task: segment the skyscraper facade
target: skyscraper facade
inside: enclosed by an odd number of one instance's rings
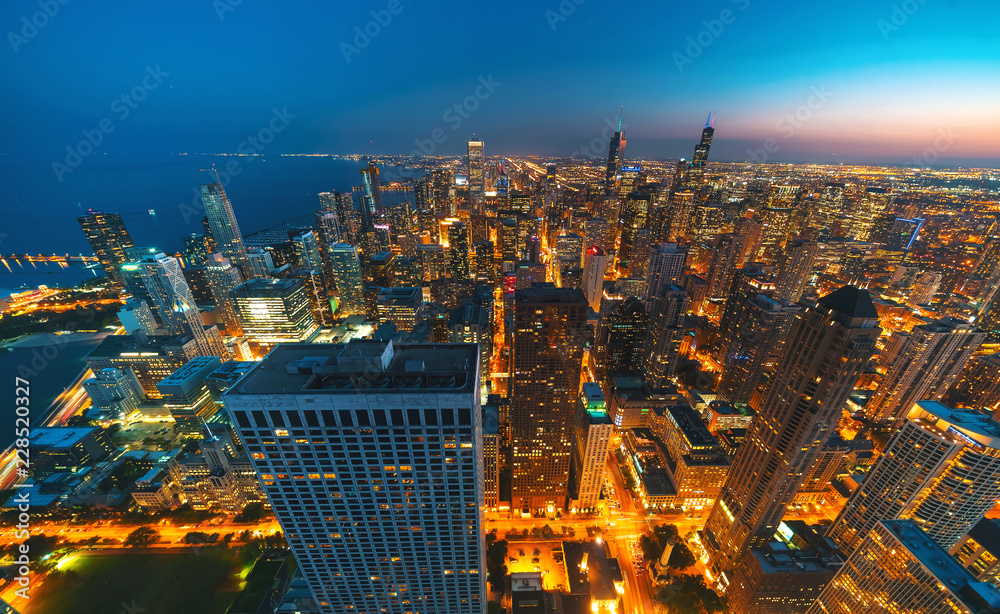
[[[990,584],[977,581],[914,523],[906,520],[885,520],[879,522],[845,563],[808,610],[807,614],[962,614],[978,614],[995,611],[1000,601],[1000,592]]]
[[[884,424],[895,424],[901,421],[916,401],[923,399],[940,400],[958,376],[975,351],[985,340],[986,334],[979,331],[966,322],[950,317],[945,317],[934,322],[914,327],[871,398],[865,407],[865,415],[873,421]]]
[[[512,437],[512,510],[524,513],[562,509],[567,496],[575,413],[577,409],[588,306],[585,298],[580,290],[535,283],[532,287],[515,291],[514,301],[511,381],[509,395],[511,401],[510,418]]]
[[[657,246],[653,247],[649,262],[645,296],[648,301],[654,299],[663,287],[669,285],[679,285],[681,280],[688,254],[687,248],[679,248],[677,243],[662,243]]]
[[[620,179],[620,173],[622,152],[626,143],[622,126],[622,121],[620,115],[618,129],[610,139],[604,184],[604,200],[607,210],[611,215],[611,222],[617,223],[618,218],[617,213],[618,183]]]
[[[348,315],[364,313],[363,288],[363,281],[360,260],[357,247],[347,244],[340,243],[329,246],[328,251],[334,294],[337,300],[337,315]]]
[[[88,210],[87,214],[77,218],[82,229],[108,279],[112,282],[121,286],[124,282],[119,267],[128,260],[128,251],[134,247],[132,240],[119,214]]]
[[[304,342],[317,328],[304,281],[297,279],[251,279],[229,292],[246,339],[257,348],[259,354],[280,343]]]
[[[244,241],[231,204],[221,184],[218,182],[201,185],[201,194],[205,209],[208,225],[217,250],[223,254],[231,263],[238,268],[245,278],[253,277],[253,271],[249,265]]]
[[[485,505],[482,430],[476,348],[470,344],[394,345],[390,342],[354,341],[348,344],[279,345],[223,397],[291,549],[322,614],[358,612],[484,614],[487,600],[482,509]]]
[[[469,192],[470,205],[473,212],[478,213],[483,213],[485,204],[485,182],[484,169],[485,165],[484,144],[481,139],[473,138],[467,142],[467,157]]]
[[[762,375],[780,348],[791,326],[798,308],[789,304],[764,295],[756,295],[740,303],[735,322],[735,337],[728,342],[723,362],[723,369],[718,385],[718,393],[730,403],[741,404],[749,402],[754,391],[761,383]]]
[[[700,187],[703,182],[704,173],[707,163],[712,140],[714,136],[714,124],[715,122],[714,113],[710,112],[708,117],[699,142],[694,151],[694,155],[691,161],[687,174],[688,189],[695,190]]]
[[[220,314],[228,335],[235,337],[243,335],[239,319],[228,292],[242,283],[242,277],[239,271],[220,253],[215,253],[210,255],[205,265],[206,275],[215,307]]]
[[[706,543],[710,558],[709,564],[724,589],[728,584],[733,570],[750,548],[761,545],[772,539],[788,505],[793,500],[805,474],[839,418],[841,410],[873,353],[879,333],[878,315],[867,292],[851,286],[844,286],[803,311],[793,325],[782,359],[768,388],[755,409],[759,415],[751,425],[734,461],[725,485],[706,523]]]
[[[587,249],[584,261],[582,289],[589,304],[595,313],[599,313],[604,280],[606,272],[607,258],[603,249],[598,244]]]
[[[598,383],[584,382],[580,395],[580,408],[577,419],[573,460],[576,488],[575,497],[577,509],[584,510],[596,507],[603,487],[605,466],[611,444],[614,426],[608,413],[604,396]]]
[[[130,253],[130,261],[121,267],[122,274],[130,291],[136,297],[148,300],[163,326],[172,333],[190,336],[196,343],[200,356],[225,356],[225,350],[218,332],[214,326],[208,331],[203,323],[197,304],[185,279],[178,259],[153,250],[132,249]]]
[[[817,242],[800,240],[786,246],[775,284],[777,298],[793,303],[800,300],[805,289],[808,285],[812,274],[812,270],[819,246]]]
[[[618,374],[639,374],[643,366],[644,349],[649,319],[642,302],[632,296],[628,296],[609,316],[602,325],[607,326],[607,345],[604,363],[607,375]]]
[[[711,261],[708,271],[708,298],[726,298],[730,289],[734,275],[744,265],[741,261],[745,242],[745,238],[739,235],[727,233],[720,235],[714,240],[711,251]]]
[[[643,374],[648,385],[654,390],[668,386],[670,378],[674,376],[684,333],[684,319],[690,301],[687,292],[679,286],[671,284],[660,288],[659,294],[654,298],[649,314],[649,324],[642,350],[643,366]]]
[[[1000,424],[988,415],[970,410],[955,410],[933,401],[919,401],[913,405],[906,418],[862,483],[850,498],[827,533],[845,553],[851,554],[881,519],[911,518],[935,541],[946,549],[950,548],[992,509],[1000,493]]]

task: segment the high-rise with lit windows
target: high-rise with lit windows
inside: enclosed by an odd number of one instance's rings
[[[483,440],[476,347],[469,344],[395,345],[389,342],[355,340],[347,344],[280,344],[222,397],[261,481],[290,548],[322,614],[345,614],[357,612],[485,614],[487,600],[482,511],[484,502]]]
[[[241,324],[244,335],[250,343],[262,351],[281,343],[301,342],[307,340],[317,327],[304,283],[298,279],[251,279],[229,292]]]
[[[906,339],[865,408],[866,417],[876,422],[891,425],[901,422],[915,402],[923,399],[940,400],[955,381],[969,360],[985,339],[986,333],[980,331],[967,322],[951,317],[946,317],[929,323],[915,326]]]
[[[129,290],[134,297],[146,300],[154,310],[161,323],[172,334],[188,335],[195,341],[202,356],[223,356],[226,352],[216,326],[205,328],[193,295],[185,279],[178,259],[152,249],[129,249],[130,261],[119,268]]]
[[[826,533],[846,553],[851,554],[881,519],[911,518],[933,539],[945,548],[950,548],[992,509],[1000,493],[1000,424],[989,415],[971,410],[955,410],[934,401],[919,401],[909,410],[905,422],[889,442],[879,459],[843,508]]]
[[[751,547],[763,545],[772,539],[788,505],[793,501],[803,478],[837,423],[846,402],[872,354],[880,331],[877,312],[867,291],[850,286],[844,286],[819,300],[817,304],[802,311],[793,325],[783,355],[769,386],[754,408],[758,414],[739,449],[722,491],[706,523],[705,534],[710,566],[722,589],[728,587],[734,569]]]
[[[598,384],[593,382],[584,382],[580,395],[580,409],[577,420],[573,456],[576,508],[580,510],[591,509],[596,507],[601,497],[605,472],[605,466],[611,444],[614,425],[608,413],[604,396]]]
[[[232,264],[238,268],[245,278],[253,277],[254,273],[248,262],[245,244],[231,204],[220,182],[201,185],[201,196],[204,204],[208,225],[217,250],[223,254]]]
[[[550,284],[536,282],[533,286],[515,291],[510,385],[513,470],[512,475],[512,511],[524,513],[562,509],[567,497],[575,415],[577,410],[588,307],[585,297],[578,289],[557,288]]]
[[[108,279],[113,282],[121,285],[123,281],[119,267],[128,260],[127,251],[135,246],[119,214],[88,210],[87,214],[77,218],[82,229]]]
[[[484,144],[481,139],[473,138],[467,142],[467,156],[468,176],[469,198],[472,211],[478,213],[483,213],[485,202],[485,185],[484,168],[485,164],[484,149]]]
[[[1000,593],[993,585],[978,581],[914,523],[907,520],[883,520],[877,524],[825,588],[806,614],[979,614],[995,612],[1000,608]]]

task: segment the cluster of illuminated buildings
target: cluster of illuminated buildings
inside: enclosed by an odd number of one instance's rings
[[[186,237],[179,255],[134,246],[118,214],[90,212],[79,220],[110,282],[127,299],[119,315],[126,334],[107,337],[87,360],[97,377],[86,385],[92,404],[87,415],[104,424],[168,417],[182,436],[198,440],[198,451],[145,458],[131,496],[145,510],[184,504],[235,511],[254,501],[270,503],[321,612],[484,612],[487,603],[483,518],[605,514],[608,455],[617,458],[639,507],[652,513],[703,509],[707,520],[695,539],[711,583],[728,598],[733,612],[1000,612],[998,526],[986,517],[1000,496],[1000,356],[991,352],[1000,341],[1000,234],[996,178],[987,171],[941,175],[917,170],[813,166],[707,165],[715,124],[710,116],[692,159],[669,164],[624,160],[624,133],[613,135],[606,164],[485,157],[483,140],[471,140],[466,160],[432,159],[422,178],[386,182],[374,162],[361,169],[360,187],[321,194],[313,220],[243,237],[227,194],[217,182],[202,186],[206,233]],[[783,521],[790,506],[841,505],[831,527]],[[87,457],[52,473],[74,474],[128,455],[103,441]],[[512,578],[512,612],[530,611],[539,580]],[[604,594],[567,602],[583,609],[613,607],[620,596]]]

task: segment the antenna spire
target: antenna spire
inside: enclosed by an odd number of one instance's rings
[[[618,131],[620,134],[622,125],[623,108],[623,104],[620,109],[620,114],[618,127]]]

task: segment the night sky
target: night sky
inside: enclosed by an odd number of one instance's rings
[[[769,159],[793,161],[907,161],[931,148],[941,162],[997,164],[1000,139],[1000,5],[994,0],[940,0],[808,2],[745,0],[628,3],[592,0],[497,2],[186,0],[163,2],[56,0],[5,0],[0,8],[3,135],[0,152],[12,157],[58,160],[89,131],[106,128],[96,152],[155,156],[180,152],[230,152],[271,123],[276,108],[294,116],[262,151],[270,153],[362,153],[371,139],[373,154],[409,153],[438,130],[434,153],[459,154],[473,131],[486,141],[487,154],[585,154],[624,104],[628,155],[662,158],[689,156],[710,107],[719,112],[712,159],[744,160],[768,138],[781,146]]]

